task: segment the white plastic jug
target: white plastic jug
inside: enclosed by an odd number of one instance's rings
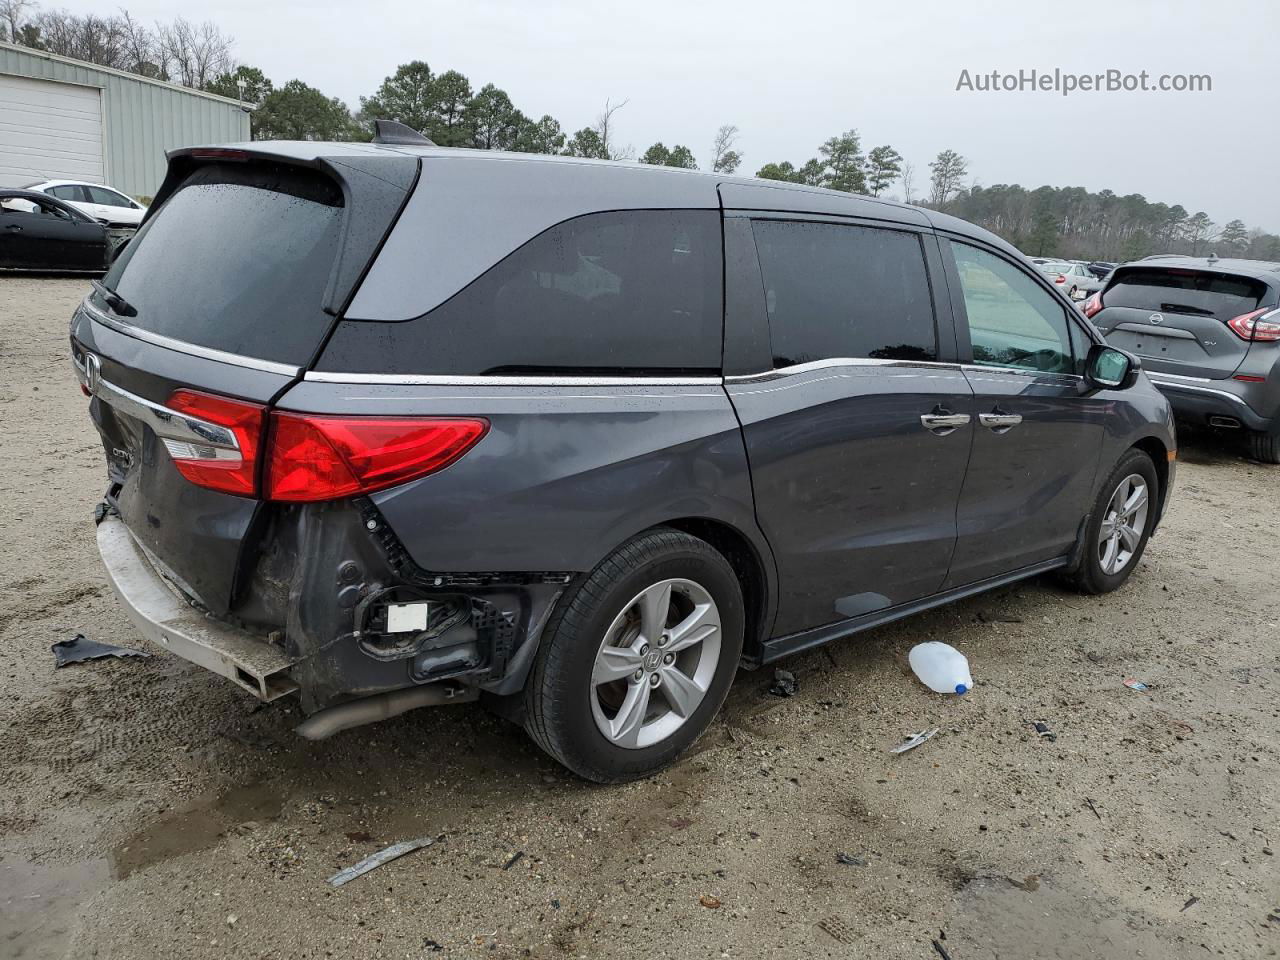
[[[972,688],[973,684],[967,659],[956,649],[944,643],[936,642],[926,642],[914,646],[909,653],[910,666],[920,680],[933,691],[940,693],[954,693],[963,695]]]

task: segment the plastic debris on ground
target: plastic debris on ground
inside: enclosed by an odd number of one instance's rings
[[[911,649],[908,656],[909,663],[917,678],[934,692],[948,694],[953,693],[963,695],[973,688],[973,683],[967,658],[948,644],[932,641],[918,644]]]
[[[329,877],[327,881],[332,887],[340,886],[383,865],[407,854],[435,843],[436,837],[424,837],[394,844]]]
[[[890,749],[889,752],[895,754],[900,754],[912,750],[932,738],[939,732],[940,728],[932,728],[934,729],[922,731],[911,736],[901,744]]]
[[[794,674],[784,669],[776,669],[773,682],[768,689],[770,694],[781,697],[790,697],[798,693],[798,681]]]
[[[71,639],[59,641],[50,646],[56,660],[55,667],[60,668],[69,664],[109,657],[123,658],[132,657],[148,658],[152,655],[145,652],[89,640],[80,633]]]
[[[1034,721],[1033,726],[1038,736],[1052,742],[1056,742],[1056,735],[1047,724],[1041,721]]]
[[[849,866],[865,867],[869,864],[865,860],[855,857],[843,852],[836,852],[835,859],[838,864]]]
[[[1136,691],[1147,691],[1151,689],[1150,686],[1145,683],[1134,678],[1130,677],[1125,679],[1122,683],[1127,687]]]

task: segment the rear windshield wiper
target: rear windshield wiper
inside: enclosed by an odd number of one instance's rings
[[[116,315],[128,317],[136,317],[138,312],[129,302],[113,290],[97,279],[91,281],[92,287]]]
[[[1192,306],[1173,303],[1162,303],[1159,308],[1165,312],[1208,317],[1216,317],[1215,311]]]

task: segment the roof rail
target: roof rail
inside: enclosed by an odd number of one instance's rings
[[[378,144],[414,145],[421,146],[435,146],[434,142],[417,131],[402,123],[390,120],[374,119],[374,134],[372,142]]]

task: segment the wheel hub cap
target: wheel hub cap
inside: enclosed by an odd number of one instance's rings
[[[594,662],[591,679],[591,709],[597,728],[611,743],[631,750],[651,746],[672,735],[696,710],[705,697],[718,667],[721,644],[721,623],[718,609],[709,592],[697,582],[676,578],[655,583],[634,597],[615,617],[603,639]]]
[[[1104,574],[1115,575],[1127,567],[1135,555],[1145,531],[1149,512],[1149,489],[1146,481],[1140,474],[1130,474],[1121,481],[1109,501],[1099,530],[1098,559]]]

